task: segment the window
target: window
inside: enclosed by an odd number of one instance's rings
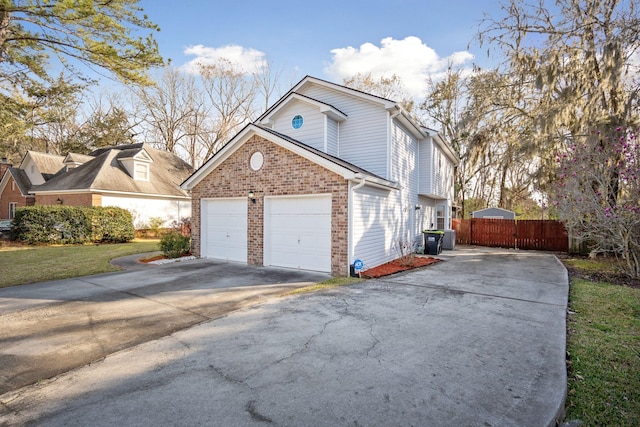
[[[136,162],[135,165],[134,179],[148,181],[149,179],[149,165],[145,163]]]
[[[16,184],[14,180],[12,180],[11,183],[11,191],[15,191],[15,186]]]
[[[304,120],[302,116],[300,115],[295,115],[292,120],[292,125],[293,129],[300,129],[303,125]]]
[[[444,230],[445,228],[445,206],[443,205],[438,205],[436,208],[436,229],[440,230]]]
[[[9,205],[9,219],[14,219],[17,206],[17,202],[10,202]]]

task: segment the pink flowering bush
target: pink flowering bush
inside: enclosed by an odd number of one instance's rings
[[[592,244],[592,253],[608,253],[620,257],[623,261],[624,272],[632,277],[640,278],[640,143],[639,138],[640,130],[619,127],[605,132],[595,131],[588,137],[567,147],[566,151],[559,153],[557,159],[559,167],[555,201],[560,219],[565,223],[570,232],[579,238]]]

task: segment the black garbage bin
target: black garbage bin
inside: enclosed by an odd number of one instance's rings
[[[435,255],[441,254],[442,249],[442,244],[444,232],[439,230],[426,230],[423,232],[424,236],[424,254]]]

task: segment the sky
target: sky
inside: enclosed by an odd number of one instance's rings
[[[162,31],[155,34],[162,56],[187,72],[196,72],[193,64],[197,61],[209,62],[224,57],[249,70],[268,62],[273,70],[281,72],[281,82],[287,89],[307,74],[338,83],[356,73],[371,73],[373,77],[399,75],[408,93],[416,97],[424,93],[425,80],[428,75],[436,76],[444,71],[449,62],[465,67],[486,62],[486,53],[480,53],[477,43],[470,45],[485,13],[495,16],[499,11],[498,1],[458,0],[441,1],[427,0],[294,1],[286,0],[259,1],[205,0],[141,0],[139,4],[151,21],[159,25]]]

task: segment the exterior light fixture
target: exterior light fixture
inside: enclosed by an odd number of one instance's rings
[[[57,202],[58,205],[61,205],[63,202],[59,197],[56,202]]]
[[[252,202],[252,203],[256,203],[256,201],[255,194],[253,190],[249,190],[248,197]]]
[[[421,208],[421,206],[417,204],[416,204],[414,209],[416,210],[420,210]]]

